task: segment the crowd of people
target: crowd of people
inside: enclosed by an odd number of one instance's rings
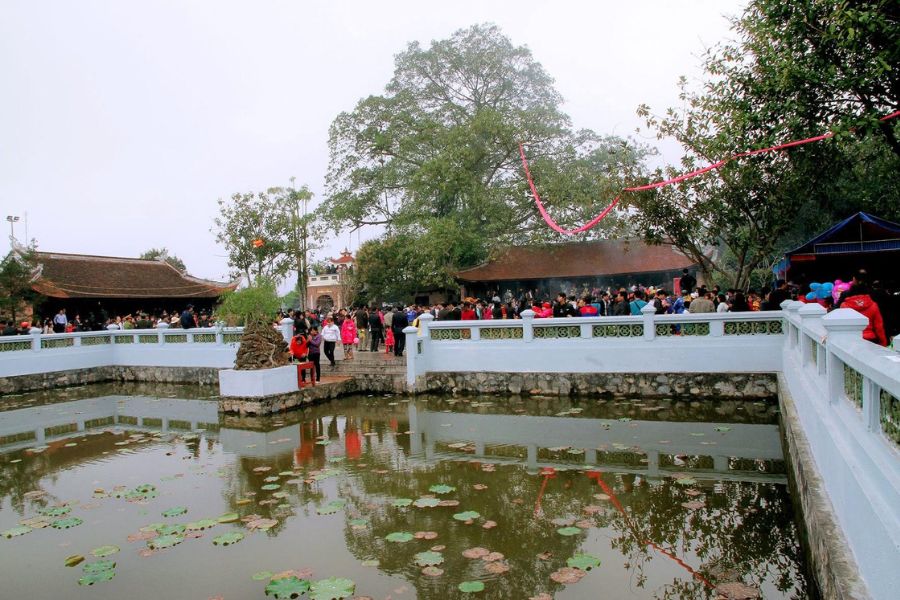
[[[209,310],[195,311],[193,305],[188,305],[182,310],[163,311],[153,314],[141,310],[122,316],[109,316],[102,310],[98,316],[91,312],[84,319],[79,312],[71,316],[64,307],[60,309],[53,316],[42,319],[25,319],[20,321],[0,320],[0,335],[26,335],[36,333],[51,334],[111,330],[130,330],[137,329],[210,327],[214,325],[214,317]]]

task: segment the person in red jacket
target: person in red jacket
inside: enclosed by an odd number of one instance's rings
[[[305,362],[308,354],[308,341],[305,335],[301,334],[298,334],[292,337],[289,347],[290,352],[292,356],[297,362]]]
[[[869,324],[863,332],[863,338],[867,340],[878,344],[885,347],[888,344],[880,309],[868,293],[860,293],[855,295],[844,298],[841,307],[853,309],[860,313],[869,320]]]

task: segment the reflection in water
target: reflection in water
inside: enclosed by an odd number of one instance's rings
[[[775,406],[767,403],[538,399],[357,397],[272,417],[218,416],[215,403],[197,399],[211,394],[199,388],[141,388],[120,385],[85,387],[54,403],[50,394],[13,397],[0,417],[0,530],[7,531],[44,508],[66,503],[85,524],[67,530],[39,529],[5,541],[0,573],[10,596],[47,597],[262,597],[265,584],[250,577],[262,570],[312,569],[314,578],[345,577],[357,582],[356,594],[382,598],[456,598],[460,581],[484,580],[486,598],[528,598],[544,591],[558,598],[713,598],[715,584],[738,580],[760,588],[766,598],[803,598],[810,594],[787,490]],[[269,530],[250,531],[241,523],[221,524],[172,548],[151,552],[135,534],[153,522],[185,523],[228,513],[277,521]],[[76,585],[80,571],[64,567],[64,557],[107,544],[119,545],[116,578],[89,588]],[[563,586],[550,577],[578,552],[593,555],[602,562],[578,583]],[[425,576],[413,556],[441,545],[443,575]],[[474,546],[501,553],[509,572],[461,554]],[[118,492],[144,483],[156,486],[159,497],[129,503]],[[246,539],[226,549],[212,545],[211,538],[230,531],[243,531]],[[159,513],[176,505],[189,508],[184,517],[162,518]],[[391,532],[420,533],[407,543],[388,542]],[[35,563],[41,565],[41,578],[15,577]],[[452,518],[465,510],[480,514],[469,523]]]

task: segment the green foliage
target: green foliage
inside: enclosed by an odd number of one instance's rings
[[[255,283],[249,287],[227,292],[223,296],[221,302],[216,311],[217,316],[231,324],[236,323],[242,324],[253,319],[271,319],[280,308],[281,304],[274,281],[264,279],[257,279]]]
[[[160,248],[152,248],[141,254],[139,258],[146,260],[157,260],[162,259],[182,273],[187,270],[185,263],[180,258],[173,254],[170,254],[167,248],[164,247]]]
[[[546,179],[548,204],[566,225],[594,212],[627,180],[640,173],[647,150],[617,138],[599,136],[590,131],[572,132],[551,78],[526,47],[517,47],[493,25],[476,25],[424,47],[413,41],[396,57],[394,74],[383,94],[362,99],[351,112],[339,114],[330,128],[327,214],[341,229],[376,224],[387,225],[386,236],[361,248],[357,258],[359,287],[374,299],[400,299],[422,289],[454,287],[453,272],[480,263],[498,245],[556,239],[537,214],[521,172],[518,144],[524,142],[538,175]]]
[[[650,242],[670,243],[698,262],[710,279],[743,288],[785,250],[839,219],[859,210],[868,210],[892,220],[900,216],[900,146],[896,138],[898,123],[878,123],[878,117],[900,105],[896,65],[900,55],[893,4],[879,0],[849,4],[840,0],[781,2],[774,0],[754,0],[734,23],[737,41],[712,48],[704,59],[706,78],[700,91],[689,88],[683,77],[680,84],[684,109],[668,109],[664,116],[654,116],[645,104],[637,110],[658,137],[673,137],[686,149],[680,170],[690,170],[744,150],[764,147],[833,130],[838,132],[834,139],[780,153],[773,153],[731,162],[718,172],[661,190],[628,197],[637,211],[631,214],[633,227]],[[675,175],[674,168],[656,175]]]
[[[10,317],[14,322],[26,305],[39,303],[41,295],[31,289],[31,282],[37,265],[35,252],[37,247],[33,241],[29,246],[16,246],[13,250],[0,264],[0,316]]]

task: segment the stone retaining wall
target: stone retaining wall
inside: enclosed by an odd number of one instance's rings
[[[357,376],[336,382],[329,382],[322,385],[305,387],[299,391],[270,397],[258,398],[220,397],[219,404],[219,412],[245,415],[264,415],[288,411],[304,405],[313,404],[356,393],[381,393],[385,392],[402,393],[405,387],[403,378],[389,375],[366,374]]]
[[[417,381],[416,392],[545,395],[559,396],[582,395],[588,396],[673,397],[681,396],[754,399],[773,398],[777,395],[776,376],[770,373],[735,374],[682,373],[670,374],[637,373],[633,374],[609,373],[494,373],[474,372],[466,373],[435,372],[428,373]]]
[[[16,394],[28,392],[112,381],[131,381],[165,383],[176,383],[210,385],[218,385],[218,369],[207,367],[157,367],[135,366],[107,366],[87,369],[82,369],[0,378],[0,394]]]
[[[838,600],[867,600],[871,597],[860,577],[857,565],[839,525],[800,422],[793,399],[781,375],[778,375],[778,393],[781,415],[780,423],[785,457],[789,470],[790,495],[799,519],[801,542],[812,569],[812,575],[820,590],[820,597]]]

